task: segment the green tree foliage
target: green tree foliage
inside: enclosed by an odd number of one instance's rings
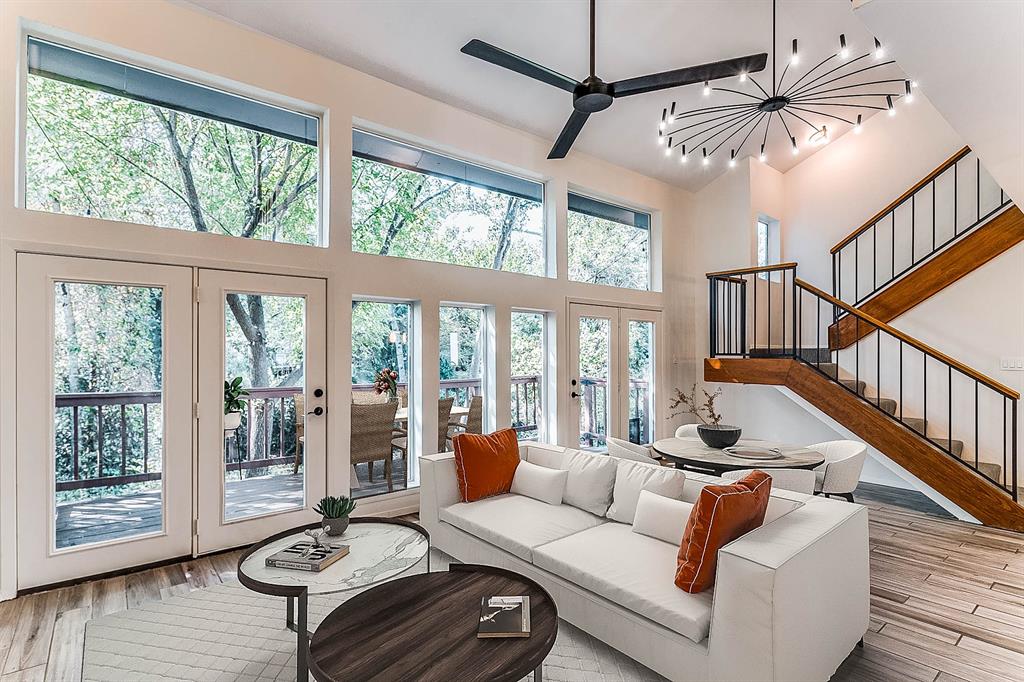
[[[573,281],[645,290],[649,289],[649,231],[569,210],[568,217],[568,255],[569,279]]]

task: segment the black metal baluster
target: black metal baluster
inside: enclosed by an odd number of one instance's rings
[[[839,300],[843,300],[842,297],[842,254],[846,247],[844,246],[838,253],[837,285],[837,293],[835,297]],[[835,306],[833,306],[833,322],[838,321],[839,315],[839,309]]]
[[[947,444],[950,454],[953,454],[952,449],[952,437],[953,433],[952,428],[952,365],[948,365],[948,429],[947,427],[948,435],[948,440]]]
[[[854,391],[855,395],[860,395],[860,389],[859,385],[860,381],[859,376],[859,346],[860,336],[859,332],[860,318],[855,316],[855,369],[855,380]],[[836,380],[839,381],[839,367],[837,362],[836,373]]]
[[[785,291],[786,281],[786,270],[782,270],[780,274],[781,290],[781,297],[782,311],[781,315],[782,319],[781,326],[782,337],[781,342],[781,354],[786,355],[786,339],[785,339],[787,327],[786,326],[786,295]]]
[[[757,282],[759,278],[758,274],[754,273],[752,277],[753,291],[753,325],[752,323],[753,337],[751,347],[751,351],[757,348],[757,338],[756,334],[757,330],[757,310],[758,288]]]
[[[715,331],[717,323],[715,304],[715,296],[716,280],[712,276],[709,280],[709,353],[712,358],[716,357],[716,346]]]
[[[958,162],[955,162],[953,166],[954,184],[954,208],[953,215],[954,219],[953,223],[954,229],[953,235],[955,237],[958,233],[957,224],[958,226]]]
[[[980,157],[976,157],[976,210],[976,215],[977,221],[980,221],[981,216],[980,197]]]
[[[746,343],[746,329],[747,325],[746,308],[746,298],[747,294],[746,279],[744,275],[741,279],[742,280],[740,306],[741,308],[741,327],[740,336],[741,352],[744,358],[749,355]]]
[[[1017,411],[1018,403],[1016,399],[1012,403],[1012,429],[1011,433],[1012,443],[1012,480],[1011,484],[1012,488],[1012,497],[1014,502],[1018,502],[1017,472],[1018,468],[1018,460],[1017,451],[1018,447],[1017,440],[1017,430],[1018,418]],[[1005,482],[1005,467],[1004,470],[1003,468]]]
[[[922,434],[927,440],[927,361],[927,353],[922,352],[923,362],[923,425]]]
[[[895,224],[895,209],[892,214],[891,227],[891,277],[890,282],[896,278],[895,267],[895,239],[896,235]]]
[[[880,380],[880,346],[881,330],[876,327],[876,407],[880,408],[881,383]]]
[[[870,288],[868,294],[869,295],[877,289],[877,260],[878,262],[877,253],[877,223],[872,225],[872,269],[873,273],[871,290]]]
[[[903,403],[903,346],[904,344],[902,339],[899,339],[899,398],[900,422],[902,423],[904,418]]]
[[[916,251],[916,193],[911,196],[912,217],[911,224],[911,267],[917,263],[915,249]]]
[[[771,273],[769,272],[766,279],[767,303],[767,309],[766,313],[767,321],[767,351],[770,356],[772,352],[772,334],[771,311],[771,304],[772,300],[771,291]]]
[[[819,297],[815,297],[816,303],[816,315],[817,317],[816,332],[815,359],[817,368],[820,370],[820,350],[821,346],[820,342],[821,320],[821,300]]]
[[[97,478],[103,478],[103,459],[104,429],[102,405],[97,405],[97,423],[98,441],[97,464]]]
[[[854,289],[854,293],[852,299],[855,305],[859,300],[859,236],[854,240],[855,248],[855,258]]]
[[[979,390],[979,381],[975,378],[975,419],[974,423],[975,431],[975,446],[974,450],[975,458],[975,469],[979,469],[979,459],[980,455],[979,442]]]
[[[936,218],[935,214],[936,206],[936,196],[935,181],[931,180],[932,198],[932,251],[934,252],[936,245]]]

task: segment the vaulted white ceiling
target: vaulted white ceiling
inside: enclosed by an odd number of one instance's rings
[[[460,47],[475,37],[580,80],[588,73],[588,0],[555,0],[539,2],[444,0],[352,0],[329,2],[318,0],[191,0],[200,7],[388,81],[554,141],[571,111],[571,94],[461,54]],[[597,0],[597,76],[609,81],[771,50],[771,2],[767,0]],[[725,171],[729,142],[718,151],[709,167],[696,163],[681,164],[677,154],[667,158],[657,143],[657,125],[662,109],[675,100],[678,112],[707,104],[744,102],[743,96],[717,92],[705,99],[700,84],[617,100],[610,109],[592,116],[573,148],[694,191]],[[838,48],[839,33],[845,34],[853,56],[870,50],[873,38],[854,15],[849,0],[780,0],[778,10],[779,74],[787,59],[792,38],[800,39],[801,65],[786,76],[786,85]],[[812,129],[806,125],[792,128],[804,151],[798,156],[791,155],[789,140],[777,130],[770,132],[767,150],[770,165],[784,172],[816,150],[804,144]],[[828,123],[833,139],[850,128],[846,124],[808,115],[812,124]],[[770,91],[771,55],[768,67],[755,78]],[[751,83],[740,85],[720,80],[718,85],[757,93]],[[747,151],[756,154],[757,145],[748,140]]]

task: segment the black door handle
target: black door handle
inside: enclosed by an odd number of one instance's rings
[[[320,406],[316,406],[312,411],[306,413],[307,415],[322,416],[324,412],[324,408]]]
[[[572,398],[577,398],[581,395],[575,392],[571,392],[571,394],[570,394]]]

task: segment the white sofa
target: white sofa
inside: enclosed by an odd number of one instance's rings
[[[633,531],[629,526],[566,504],[553,505],[513,493],[467,503],[460,502],[453,453],[441,453],[421,459],[420,522],[429,532],[432,545],[460,561],[506,567],[536,580],[552,594],[562,618],[671,680],[803,681],[828,679],[862,638],[869,624],[868,514],[863,506],[774,489],[764,525],[720,549],[715,587],[699,594],[687,594],[673,585],[678,546]],[[531,443],[520,446],[521,459],[552,468],[572,450]],[[724,480],[688,472],[681,499],[694,502],[703,484]]]

